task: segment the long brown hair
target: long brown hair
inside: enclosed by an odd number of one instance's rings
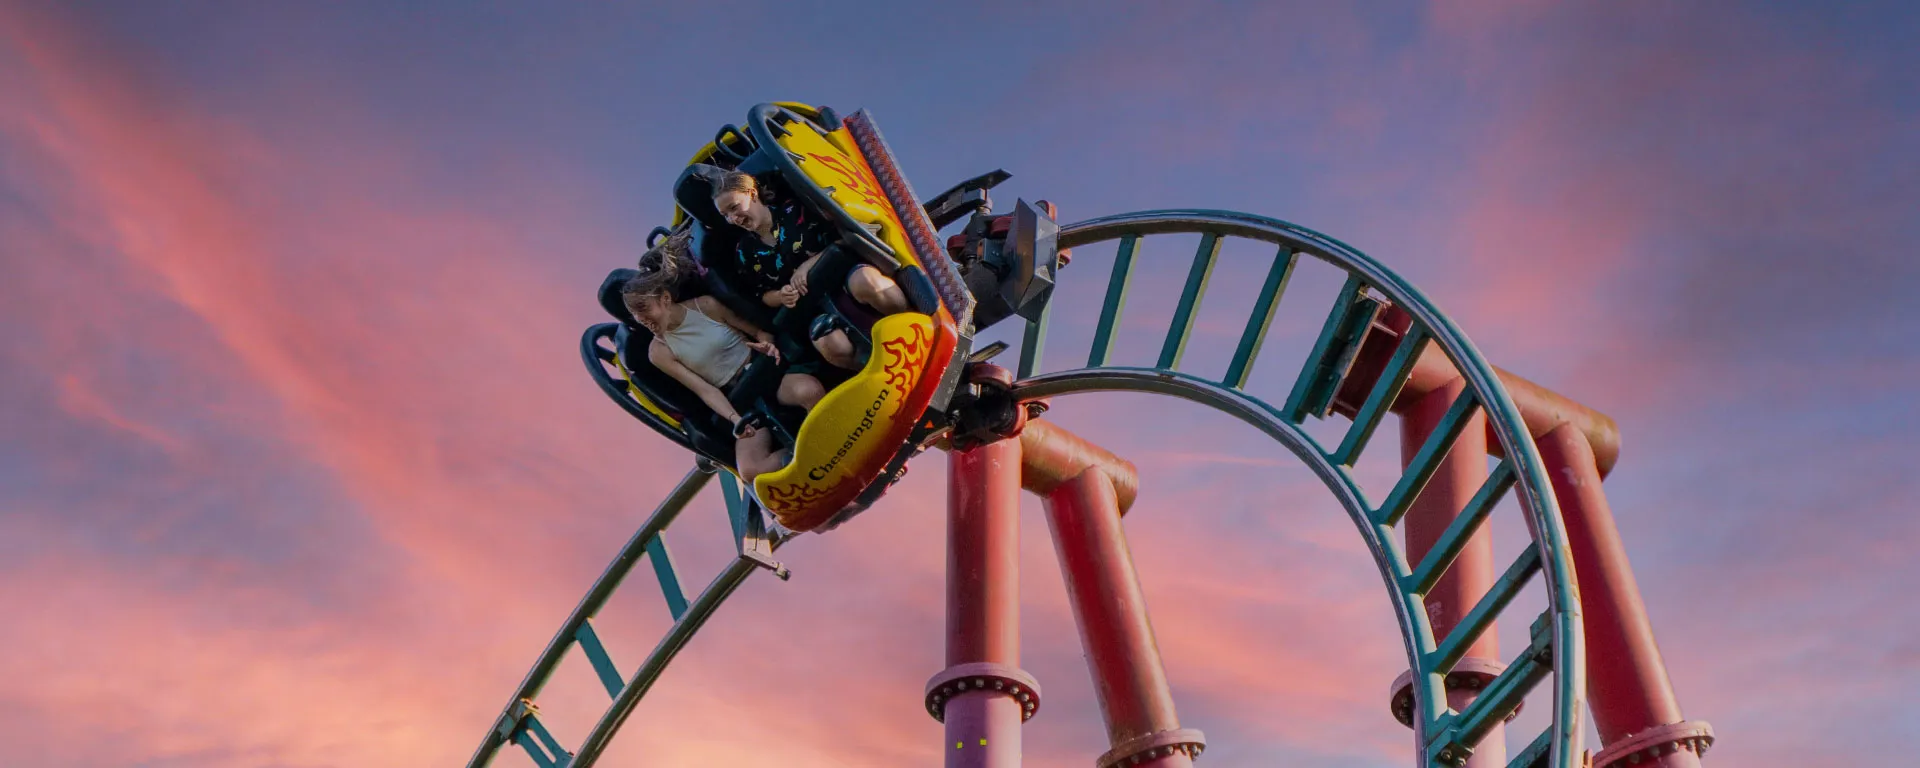
[[[630,301],[637,298],[666,297],[671,301],[675,287],[683,276],[689,273],[691,266],[689,248],[691,230],[683,230],[671,235],[642,254],[637,265],[638,275],[628,280],[622,287],[623,301]]]

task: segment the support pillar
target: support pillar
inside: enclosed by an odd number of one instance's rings
[[[1204,748],[1204,736],[1196,729],[1181,729],[1121,524],[1120,506],[1114,482],[1097,466],[1093,465],[1054,487],[1044,497],[1050,526],[1112,748],[1098,759],[1097,767],[1188,768]]]
[[[1466,425],[1426,486],[1409,508],[1404,521],[1408,562],[1419,563],[1479,489],[1486,477],[1487,440],[1484,414],[1476,414]],[[1496,581],[1491,536],[1484,526],[1473,535],[1445,575],[1426,596],[1425,603],[1435,639],[1445,639]],[[1462,712],[1505,667],[1499,659],[1497,631],[1491,623],[1445,679],[1449,707]],[[1458,396],[1465,390],[1465,380],[1457,378],[1429,392],[1401,412],[1401,444],[1403,463],[1412,460]],[[1479,744],[1465,766],[1469,768],[1505,768],[1507,761],[1503,727],[1497,725]],[[1411,727],[1412,709],[1411,675],[1404,673],[1395,681],[1392,707],[1397,718]],[[1424,745],[1416,745],[1416,752],[1424,756]]]
[[[1004,439],[970,450],[950,452],[948,594],[946,669],[927,683],[926,700],[929,713],[944,723],[947,768],[1017,768],[1021,763],[1020,725],[1038,710],[1038,684],[1019,667],[1018,557],[1022,451],[1019,440]]]
[[[1645,608],[1602,487],[1595,455],[1586,438],[1574,425],[1563,424],[1536,439],[1565,521],[1584,617],[1588,678],[1588,701],[1603,747],[1592,763],[1597,768],[1634,765],[1644,768],[1700,768],[1699,758],[1713,742],[1713,733],[1707,722],[1685,722],[1655,641]]]

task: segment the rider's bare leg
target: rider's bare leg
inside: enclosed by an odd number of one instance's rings
[[[796,373],[783,376],[777,395],[778,402],[810,411],[826,393],[824,387],[818,379],[810,375]],[[839,334],[844,340],[844,333]]]
[[[782,465],[775,454],[771,433],[763,427],[755,430],[753,435],[736,439],[736,467],[743,482],[750,485],[759,473],[778,470]]]
[[[864,264],[854,269],[848,278],[847,287],[853,298],[886,316],[910,310],[910,305],[901,288],[895,281],[881,273],[878,268]]]
[[[814,340],[815,347],[828,363],[842,369],[855,370],[859,365],[852,342],[844,331],[837,329]]]

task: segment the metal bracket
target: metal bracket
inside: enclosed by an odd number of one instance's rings
[[[1003,341],[996,341],[971,354],[966,361],[970,363],[986,363],[1009,348],[1008,342]]]
[[[530,714],[538,711],[531,698],[521,698],[512,705],[507,712],[503,713],[496,724],[495,730],[503,741],[513,741],[515,732],[519,729],[521,722]]]
[[[1018,399],[1014,390],[1012,372],[991,363],[977,362],[967,364],[963,382],[956,392],[953,406],[950,411],[953,426],[949,441],[956,450],[965,450],[1020,435],[1032,411]]]
[[[740,541],[739,557],[772,572],[780,581],[787,581],[791,574],[785,566],[772,558],[773,552],[787,539],[768,533],[765,523],[765,510],[749,496],[747,510],[746,530]]]
[[[1017,199],[1013,211],[1000,216],[976,215],[963,234],[964,244],[953,255],[968,290],[979,303],[975,317],[975,327],[983,330],[1015,315],[1036,322],[1042,317],[1051,298],[1057,271],[1063,261],[1059,244],[1059,229],[1049,203],[1038,206]]]
[[[986,191],[1010,178],[1012,174],[1000,169],[996,170],[962,182],[938,195],[923,206],[936,230],[941,229],[971,212],[991,210],[991,202]]]
[[[768,570],[784,582],[792,575],[785,566],[772,558],[772,553],[787,539],[770,537],[765,525],[765,512],[751,492],[744,488],[730,474],[722,477],[725,484],[722,490],[736,544],[737,557]]]
[[[1439,717],[1430,733],[1427,752],[1436,764],[1444,766],[1462,766],[1474,753],[1474,747],[1464,743],[1467,736],[1463,730],[1474,727],[1462,713],[1449,711]],[[1496,678],[1496,685],[1489,685],[1489,691],[1511,675],[1544,674],[1552,669],[1553,629],[1552,612],[1541,613],[1530,626],[1530,645],[1511,666]],[[1471,712],[1475,707],[1470,706],[1467,711]]]

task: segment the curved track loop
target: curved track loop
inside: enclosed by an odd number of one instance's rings
[[[1585,683],[1579,599],[1565,526],[1536,446],[1497,374],[1457,326],[1410,284],[1356,249],[1330,237],[1278,219],[1231,211],[1180,209],[1114,215],[1062,227],[1058,247],[1069,249],[1118,238],[1120,250],[1087,367],[1032,376],[1045,330],[1045,320],[1028,328],[1019,388],[1023,399],[1092,391],[1134,391],[1172,395],[1210,407],[1251,424],[1283,444],[1311,468],[1347,510],[1368,545],[1393,600],[1413,674],[1416,736],[1432,766],[1458,764],[1486,732],[1513,712],[1527,692],[1550,671],[1553,678],[1553,724],[1517,756],[1512,765],[1578,768]],[[1435,545],[1436,559],[1410,566],[1392,530],[1445,452],[1458,426],[1476,405],[1485,415],[1506,456],[1475,499],[1480,521],[1510,484],[1517,487],[1535,541],[1449,638],[1435,639],[1421,596],[1450,566],[1449,545]],[[1321,355],[1332,355],[1342,313],[1371,289],[1412,316],[1414,324],[1341,445],[1330,451],[1301,430]],[[1377,506],[1370,505],[1348,471],[1406,379],[1426,340],[1438,345],[1469,385],[1436,438],[1414,458],[1395,490]],[[1178,372],[1178,362],[1222,239],[1231,236],[1278,245],[1273,267],[1224,382],[1216,382]],[[1241,390],[1284,286],[1300,254],[1314,257],[1345,272],[1349,278],[1286,406],[1278,409]],[[1105,365],[1140,237],[1165,234],[1201,234],[1202,240],[1156,368],[1125,368]],[[1544,577],[1550,608],[1534,625],[1532,644],[1466,712],[1452,712],[1445,701],[1444,678],[1467,646],[1487,627],[1536,570]],[[1469,523],[1448,531],[1450,542],[1463,542],[1479,526]],[[1471,508],[1460,519],[1476,519]]]
[[[1117,239],[1120,250],[1087,367],[1033,376],[1044,341],[1046,318],[1028,325],[1016,391],[1026,399],[1099,391],[1134,391],[1174,396],[1210,407],[1252,425],[1287,447],[1318,476],[1352,517],[1374,558],[1394,604],[1413,675],[1413,725],[1428,766],[1458,766],[1482,737],[1516,710],[1528,691],[1552,673],[1553,724],[1509,763],[1512,768],[1579,768],[1585,681],[1579,603],[1564,526],[1536,446],[1497,375],[1458,328],[1413,287],[1359,251],[1324,235],[1272,218],[1228,211],[1164,210],[1105,217],[1063,227],[1058,234],[1062,250]],[[520,745],[540,768],[581,768],[592,765],[662,671],[717,607],[760,567],[745,559],[733,560],[690,602],[682,592],[664,542],[665,530],[714,474],[707,468],[691,471],[636,533],[567,619],[489,730],[468,766],[484,768],[506,744]],[[1385,500],[1372,505],[1349,472],[1428,342],[1439,345],[1469,386]],[[1222,238],[1256,239],[1279,246],[1272,268],[1226,376],[1217,382],[1178,371],[1178,364]],[[1298,256],[1318,258],[1350,276],[1287,403],[1279,409],[1241,390]],[[1203,236],[1157,367],[1145,368],[1106,366],[1140,237],[1182,233]],[[1354,330],[1344,319],[1372,290],[1412,316],[1413,324],[1340,445],[1330,452],[1300,427],[1305,417],[1326,412],[1328,366],[1344,372],[1339,340]],[[1483,411],[1506,456],[1458,520],[1421,563],[1409,564],[1393,530],[1474,410]],[[1518,487],[1533,543],[1447,638],[1435,638],[1422,599],[1510,487]],[[643,554],[651,559],[676,620],[631,679],[624,679],[593,630],[591,620]],[[1534,622],[1531,645],[1462,713],[1446,704],[1444,678],[1464,652],[1536,573],[1544,578],[1550,608]],[[567,651],[576,647],[588,656],[613,701],[576,752],[569,753],[549,734],[532,702]],[[723,490],[736,538],[756,530],[732,476],[722,472]]]

